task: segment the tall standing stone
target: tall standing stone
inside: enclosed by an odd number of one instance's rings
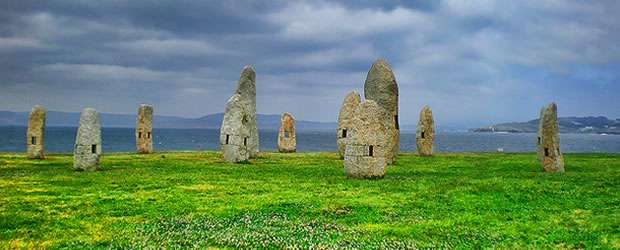
[[[354,114],[353,122],[353,126],[350,132],[349,138],[346,143],[344,162],[345,171],[348,176],[352,178],[370,178],[383,177],[385,173],[388,135],[384,120],[385,112],[373,100],[367,100],[360,103]]]
[[[285,153],[296,152],[296,140],[295,123],[294,119],[290,113],[284,112],[281,118],[281,122],[279,130],[278,139],[278,147],[279,151]]]
[[[539,132],[541,140],[540,146],[542,171],[546,172],[565,172],[563,158],[560,150],[559,127],[557,117],[557,108],[556,104],[552,102],[547,106],[543,110],[540,122],[540,130]]]
[[[152,133],[153,125],[153,106],[146,104],[141,104],[139,107],[136,120],[136,129],[135,133],[137,153],[149,154],[153,152],[153,137]]]
[[[259,138],[257,124],[256,92],[256,74],[252,66],[246,65],[243,69],[239,80],[237,86],[235,93],[241,95],[245,100],[247,106],[246,110],[248,114],[248,120],[250,131],[250,138],[248,144],[248,148],[251,158],[257,157],[259,150]]]
[[[542,107],[540,111],[539,122],[538,132],[537,137],[537,158],[539,162],[542,162],[543,149],[542,144],[543,116],[544,110],[545,112],[546,107]]]
[[[416,141],[416,145],[418,154],[422,156],[430,156],[433,154],[434,138],[435,133],[434,124],[434,120],[431,108],[429,106],[425,106],[420,112],[419,121],[417,126]]]
[[[384,120],[388,133],[386,155],[387,164],[392,164],[396,159],[399,150],[400,138],[400,134],[398,116],[398,86],[392,70],[389,64],[383,59],[378,59],[373,64],[368,73],[364,86],[364,95],[366,99],[375,101],[379,106],[385,110],[386,114]]]
[[[46,113],[44,109],[41,105],[35,105],[31,110],[29,116],[27,132],[27,150],[29,159],[44,159],[44,137],[45,131]]]
[[[84,109],[81,113],[80,116],[79,126],[74,147],[74,170],[95,171],[99,169],[99,162],[102,151],[101,129],[100,125],[99,114],[95,109],[89,107]]]
[[[251,141],[250,133],[251,129],[250,119],[250,115],[247,111],[248,106],[243,96],[238,94],[235,94],[228,100],[224,114],[220,132],[220,145],[223,151],[223,157],[226,162],[234,163],[246,161],[250,158],[249,146]]]
[[[339,152],[341,159],[344,159],[346,143],[346,141],[348,138],[348,134],[352,128],[355,111],[361,101],[361,97],[359,93],[355,91],[351,91],[345,98],[341,107],[338,119],[337,138],[337,144]]]

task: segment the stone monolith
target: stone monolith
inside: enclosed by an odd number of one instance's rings
[[[250,134],[251,129],[250,118],[250,112],[246,111],[248,106],[245,99],[242,95],[234,94],[228,101],[225,110],[220,132],[220,145],[223,151],[224,161],[231,163],[243,162],[248,160],[250,156],[249,147],[251,139]]]
[[[149,154],[153,152],[153,136],[152,132],[153,126],[153,106],[146,104],[141,104],[139,107],[136,120],[136,129],[135,133],[137,153]]]
[[[386,160],[386,150],[388,135],[384,120],[385,112],[373,100],[366,100],[359,104],[354,113],[353,124],[346,143],[344,162],[345,171],[348,176],[352,178],[374,178],[385,176]]]
[[[368,73],[364,86],[364,95],[366,99],[375,101],[379,106],[385,110],[386,114],[384,120],[388,133],[386,155],[386,160],[387,164],[391,164],[394,162],[399,151],[400,135],[398,116],[398,86],[392,70],[389,64],[383,59],[378,59],[373,64]]]
[[[94,171],[99,169],[99,162],[102,151],[102,146],[100,122],[98,112],[94,109],[89,107],[84,109],[81,113],[74,149],[74,170]]]
[[[279,130],[278,139],[278,148],[280,152],[286,153],[295,152],[296,150],[296,141],[295,122],[293,116],[286,112],[281,116],[281,122]]]
[[[540,146],[542,170],[545,172],[565,172],[563,158],[560,149],[559,127],[557,117],[557,108],[556,104],[552,102],[547,106],[543,110],[540,122]]]
[[[342,104],[339,115],[338,119],[337,138],[337,144],[339,152],[341,159],[344,159],[346,143],[346,141],[348,138],[348,134],[352,127],[353,123],[354,114],[356,109],[361,101],[361,95],[356,91],[351,91],[345,98]]]
[[[27,132],[27,151],[29,159],[44,159],[44,137],[45,131],[46,113],[44,109],[41,105],[35,105],[31,110],[29,116]]]
[[[429,106],[425,106],[420,112],[419,121],[417,126],[416,141],[416,146],[418,154],[422,156],[430,156],[433,154],[434,138],[435,135],[434,122],[432,111]]]
[[[547,107],[542,107],[540,111],[539,122],[538,132],[537,135],[537,158],[539,162],[542,162],[543,147],[542,146],[542,134],[543,118],[543,114],[546,108]]]
[[[252,66],[246,65],[243,69],[240,76],[235,93],[241,95],[245,99],[246,107],[246,111],[248,115],[248,127],[250,128],[249,135],[248,148],[251,158],[257,157],[259,150],[259,137],[257,125],[256,91],[256,74]]]

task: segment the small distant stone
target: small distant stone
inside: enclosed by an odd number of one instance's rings
[[[100,122],[98,112],[92,108],[86,108],[81,112],[79,126],[74,147],[74,170],[93,171],[99,170],[99,163],[102,152],[102,146]]]
[[[498,153],[504,153],[504,148],[497,148],[496,151]]]
[[[35,105],[31,110],[29,116],[27,132],[27,151],[29,159],[44,159],[44,143],[45,131],[46,113],[44,108],[40,105]]]
[[[278,147],[280,152],[287,153],[296,152],[296,139],[295,124],[294,119],[291,114],[285,112],[281,118],[281,123],[278,136]]]
[[[422,156],[432,156],[433,152],[435,131],[434,124],[434,120],[431,108],[429,106],[425,106],[421,111],[419,117],[419,121],[417,126],[416,139],[416,145],[418,154]]]
[[[337,144],[339,152],[341,159],[344,159],[346,145],[346,141],[351,130],[353,125],[353,121],[356,108],[358,107],[361,101],[361,97],[359,93],[355,91],[351,91],[345,98],[342,104],[340,111],[338,120],[337,137]]]
[[[136,120],[136,129],[135,133],[137,153],[149,154],[153,152],[153,106],[146,104],[141,104],[139,107]]]

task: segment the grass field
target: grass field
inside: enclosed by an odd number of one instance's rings
[[[374,180],[347,179],[337,153],[306,153],[286,154],[263,152],[260,157],[246,164],[227,164],[222,161],[220,152],[160,152],[155,154],[109,153],[102,157],[102,172],[74,172],[71,154],[48,154],[45,160],[27,160],[25,154],[0,153],[0,246],[11,248],[201,248],[210,247],[237,248],[429,248],[620,248],[620,154],[565,154],[566,174],[541,173],[535,154],[460,153],[421,157],[411,153],[400,154],[396,164],[388,167],[385,178]]]

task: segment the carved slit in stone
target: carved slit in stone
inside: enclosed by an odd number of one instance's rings
[[[342,138],[346,138],[347,136],[347,129],[343,129],[342,132]]]
[[[92,154],[96,154],[97,152],[97,146],[96,144],[92,144],[91,148],[91,152]]]
[[[549,156],[549,148],[544,148],[544,152],[546,158],[547,157]]]
[[[142,138],[142,135],[141,137],[142,133],[143,132],[138,132],[138,138]]]
[[[34,135],[31,139],[31,143],[32,145],[36,145],[37,143],[36,142],[36,138]]]
[[[226,138],[225,144],[229,144],[229,140],[230,134],[229,136],[227,133]]]
[[[149,138],[150,140],[151,136],[151,132],[147,132],[147,138]]]
[[[538,145],[542,144],[541,143],[541,137],[538,137]]]
[[[285,138],[289,138],[289,131],[284,131],[284,136]]]
[[[247,141],[248,137],[245,137],[243,142],[245,147],[246,145],[247,147]]]
[[[425,139],[425,132],[421,132],[421,138],[424,139]]]
[[[368,152],[370,157],[373,157],[374,156],[374,152],[373,152],[374,150],[373,145],[371,145],[369,146],[369,150]]]
[[[396,115],[394,116],[395,124],[395,128],[398,129],[399,129],[398,115]]]

